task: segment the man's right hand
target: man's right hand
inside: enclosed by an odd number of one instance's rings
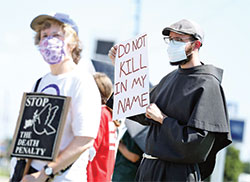
[[[154,119],[152,120],[159,122],[161,124],[163,124],[163,121],[167,116],[163,113],[161,111],[155,103],[152,103],[147,107],[146,112],[146,117],[150,119]]]
[[[108,55],[111,60],[113,65],[115,64],[115,59],[117,51],[117,45],[116,45],[112,47],[109,51]]]

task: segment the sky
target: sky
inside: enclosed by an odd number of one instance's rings
[[[162,38],[161,32],[163,28],[183,18],[192,19],[202,26],[205,32],[205,37],[204,44],[200,50],[200,56],[202,61],[206,64],[212,64],[224,70],[222,85],[224,89],[227,100],[233,107],[229,108],[231,118],[241,119],[245,121],[244,143],[238,147],[241,148],[241,159],[250,161],[250,157],[247,155],[250,150],[250,145],[246,144],[250,137],[250,132],[245,132],[250,130],[250,116],[249,112],[250,104],[250,87],[249,80],[250,76],[249,45],[250,39],[249,35],[250,29],[249,17],[250,14],[249,9],[250,1],[246,0],[237,1],[233,0],[212,0],[208,1],[192,0],[180,0],[176,1],[162,0],[74,0],[25,0],[21,1],[17,0],[9,0],[1,3],[0,10],[1,23],[0,36],[0,54],[1,58],[0,65],[0,122],[1,126],[0,139],[7,137],[12,137],[18,116],[22,96],[23,92],[30,92],[32,87],[37,79],[49,72],[49,67],[43,60],[36,46],[34,46],[34,33],[30,27],[30,24],[33,18],[41,14],[45,14],[57,12],[61,12],[69,14],[79,27],[79,35],[83,45],[83,62],[95,57],[94,53],[96,44],[96,40],[109,40],[117,42],[127,40],[134,36],[135,32],[148,34],[148,50],[149,74],[150,80],[153,84],[157,84],[163,76],[177,67],[170,66],[168,58],[165,44]],[[135,21],[138,14],[140,19]]]

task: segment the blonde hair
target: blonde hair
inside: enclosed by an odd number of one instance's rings
[[[52,24],[60,26],[64,32],[65,33],[65,37],[69,37],[70,39],[70,46],[73,48],[71,54],[72,57],[74,62],[75,62],[77,65],[81,58],[81,53],[82,49],[81,47],[81,43],[77,34],[71,26],[60,22],[56,20],[52,19],[48,19],[46,20],[40,24],[36,26],[35,45],[39,45],[40,39],[41,39],[40,34],[41,36],[41,31],[51,27]]]
[[[102,104],[106,104],[108,98],[109,98],[113,91],[113,88],[111,79],[104,73],[97,72],[94,74],[94,78],[95,80],[101,95],[102,103]]]

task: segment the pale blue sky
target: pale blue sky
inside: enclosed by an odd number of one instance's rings
[[[134,20],[136,8],[135,4],[136,0],[65,0],[8,0],[1,4],[0,9],[1,24],[0,35],[0,54],[1,58],[0,65],[0,82],[1,86],[0,93],[0,118],[1,130],[0,139],[4,136],[12,136],[17,118],[21,101],[22,93],[30,91],[32,86],[37,79],[49,71],[49,67],[43,60],[33,43],[34,32],[30,28],[30,23],[33,18],[39,14],[55,12],[63,12],[69,14],[79,26],[79,34],[84,46],[84,57],[93,57],[96,39],[113,40],[117,42],[129,39],[133,36],[134,30],[135,20]],[[236,0],[212,0],[208,1],[192,0],[181,0],[177,1],[159,0],[141,0],[140,28],[139,33],[148,33],[149,74],[151,82],[155,85],[166,74],[175,68],[169,65],[166,49],[161,33],[162,29],[170,24],[183,18],[188,18],[194,20],[202,26],[205,32],[205,41],[203,46],[200,51],[203,63],[212,64],[225,70],[222,84],[228,101],[236,103],[238,107],[238,112],[233,114],[236,118],[244,119],[249,129],[250,116],[249,112],[250,104],[250,99],[249,95],[250,91],[249,80],[250,76],[249,45],[250,40],[248,32],[250,32],[249,9],[250,1],[246,0],[234,1]],[[250,159],[247,155],[250,148],[243,144],[242,156],[244,160]],[[250,136],[245,134],[245,141],[249,140]]]

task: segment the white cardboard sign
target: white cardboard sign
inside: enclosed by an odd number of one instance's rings
[[[114,88],[114,96],[113,115],[113,119],[119,119],[147,112],[146,111],[146,108],[149,104],[149,83],[148,66],[147,43],[147,34],[142,34],[131,39],[123,42],[119,44],[117,48],[117,52],[115,60],[115,65]]]

